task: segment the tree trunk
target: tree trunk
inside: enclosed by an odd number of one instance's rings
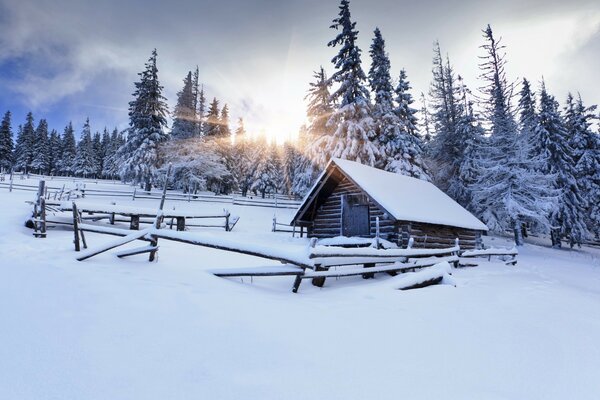
[[[561,246],[561,242],[560,233],[559,229],[555,228],[554,227],[551,231],[551,233],[552,247],[556,248],[560,248]]]
[[[517,246],[522,246],[523,244],[522,228],[520,220],[517,219],[514,224],[514,228],[513,228],[515,244]]]
[[[150,190],[151,192],[151,187],[152,187],[151,183],[150,178],[146,178],[144,190],[149,192]]]

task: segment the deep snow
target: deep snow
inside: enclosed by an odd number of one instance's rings
[[[520,249],[516,268],[481,259],[479,267],[453,270],[453,284],[408,291],[392,290],[392,278],[381,275],[366,281],[359,277],[328,280],[321,290],[304,281],[298,294],[291,294],[293,277],[228,279],[216,278],[205,271],[217,268],[279,265],[272,261],[161,240],[158,262],[148,263],[145,255],[118,260],[113,251],[82,262],[75,261],[71,231],[50,230],[47,239],[35,239],[23,223],[29,212],[33,193],[0,191],[0,398],[5,399],[418,399],[597,399],[600,393],[600,250],[557,250],[529,244]],[[308,241],[270,232],[273,209],[259,207],[227,206],[232,214],[242,217],[230,235],[249,236],[276,246],[306,245]],[[166,207],[205,212],[222,211],[224,204],[167,202]],[[90,248],[108,242],[112,237],[87,233]],[[511,247],[506,238],[487,238],[490,244]],[[290,219],[295,210],[277,210],[278,220]],[[135,205],[155,208],[157,201],[136,200]]]

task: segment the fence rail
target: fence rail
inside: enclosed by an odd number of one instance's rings
[[[240,195],[218,195],[206,193],[185,193],[177,191],[167,191],[165,199],[172,201],[198,202],[221,203],[238,205],[243,206],[251,206],[295,209],[300,205],[301,201],[285,198],[281,195],[277,195],[270,198],[243,197]],[[75,182],[75,188],[66,188],[65,185],[61,186],[46,186],[45,198],[64,199],[95,197],[127,198],[132,200],[141,199],[150,199],[159,200],[163,194],[158,191],[146,191],[135,188],[131,190],[103,189],[86,187],[86,184],[81,181]],[[21,183],[14,183],[14,175],[11,181],[0,181],[0,189],[7,189],[12,192],[12,190],[37,192],[38,186]]]

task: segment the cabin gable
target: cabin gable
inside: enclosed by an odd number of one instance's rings
[[[394,228],[394,221],[392,217],[378,206],[365,192],[343,175],[341,180],[336,184],[332,191],[315,210],[312,227],[309,227],[309,235],[314,237],[321,238],[347,235],[352,236],[375,237],[377,228],[377,219],[379,217],[380,237],[393,241],[398,240]],[[355,215],[344,215],[344,211],[356,211]],[[360,230],[361,234],[355,235],[349,230],[356,229]],[[368,219],[365,223],[359,220],[364,216]],[[363,226],[366,222],[367,227]]]

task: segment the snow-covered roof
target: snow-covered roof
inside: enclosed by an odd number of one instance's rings
[[[458,227],[469,229],[488,231],[487,226],[430,182],[370,167],[356,162],[335,158],[330,161],[322,176],[318,179],[317,186],[333,165],[338,167],[348,178],[359,186],[377,203],[397,220],[410,221]],[[299,213],[311,198],[316,187],[315,185],[300,207]]]

